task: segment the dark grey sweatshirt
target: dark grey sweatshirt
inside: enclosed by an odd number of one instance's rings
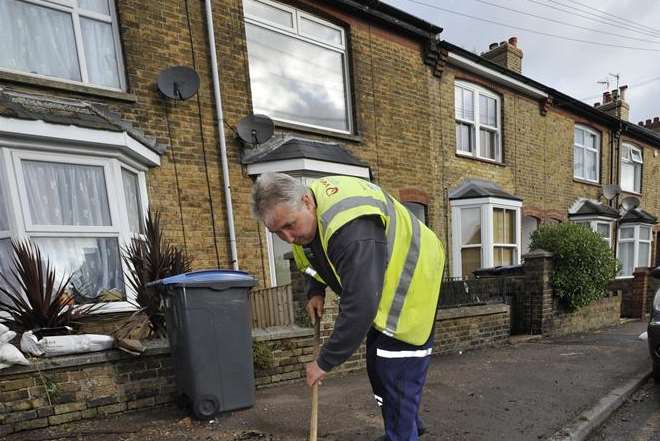
[[[384,225],[377,216],[364,216],[356,219],[346,224],[333,235],[328,245],[328,256],[323,251],[318,233],[310,245],[304,248],[311,265],[334,292],[340,296],[340,307],[332,335],[322,348],[317,361],[320,368],[327,372],[347,360],[357,349],[365,337],[376,315],[383,285],[387,256],[387,248]],[[325,285],[306,275],[306,289],[308,297],[324,293]],[[334,266],[341,281],[340,286],[329,264],[328,258]]]

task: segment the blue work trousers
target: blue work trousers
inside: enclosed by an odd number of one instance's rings
[[[371,328],[367,336],[367,369],[373,392],[377,403],[381,410],[384,422],[386,441],[418,441],[418,432],[423,430],[421,420],[418,415],[419,407],[429,365],[433,338],[433,332],[424,345],[416,346],[402,342]]]

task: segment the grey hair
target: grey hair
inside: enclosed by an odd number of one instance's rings
[[[253,214],[259,219],[264,220],[270,210],[278,204],[284,203],[297,210],[302,208],[302,197],[309,192],[309,189],[294,178],[286,174],[269,172],[263,174],[258,178],[253,186],[252,193],[252,206]]]

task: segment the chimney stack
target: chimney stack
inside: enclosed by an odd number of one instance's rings
[[[644,122],[645,121],[641,121],[637,124],[639,125],[646,128],[657,132],[660,133],[660,117],[657,116],[652,119],[654,120],[648,119]]]
[[[625,85],[611,91],[604,91],[602,99],[602,103],[595,103],[594,107],[614,117],[627,121],[629,120],[630,105],[625,101],[626,91],[629,86]]]
[[[489,50],[481,54],[481,56],[490,61],[506,68],[520,74],[522,73],[522,63],[523,53],[521,49],[517,47],[518,41],[517,37],[512,37],[505,41],[499,43],[495,42],[489,45]]]

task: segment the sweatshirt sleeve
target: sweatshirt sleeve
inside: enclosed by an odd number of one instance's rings
[[[338,316],[335,321],[334,329],[329,339],[322,348],[317,361],[320,368],[327,372],[344,362],[356,351],[368,332],[377,312],[385,274],[387,254],[387,247],[384,226],[379,218],[374,216],[359,217],[345,225],[333,235],[328,247],[328,256],[336,269],[341,281],[342,291]]]

